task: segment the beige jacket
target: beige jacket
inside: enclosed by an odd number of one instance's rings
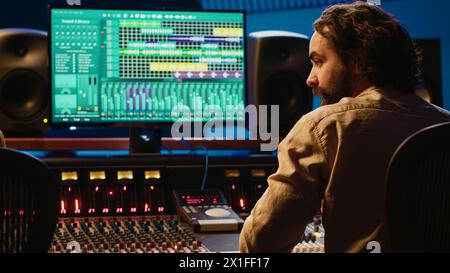
[[[417,96],[384,91],[371,87],[354,98],[344,98],[338,103],[321,107],[301,118],[288,135],[280,144],[278,150],[279,169],[268,178],[269,187],[257,203],[245,223],[240,235],[240,251],[245,252],[270,252],[289,251],[300,241],[306,225],[321,208],[325,231],[325,252],[364,252],[369,241],[379,241],[383,253],[390,250],[385,223],[385,208],[384,199],[385,177],[390,159],[397,147],[409,136],[420,129],[433,124],[450,121],[450,112],[428,103]]]

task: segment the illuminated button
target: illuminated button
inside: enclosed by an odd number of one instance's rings
[[[266,175],[266,173],[264,169],[255,169],[251,170],[251,177],[255,177],[253,178],[260,177],[265,177]]]
[[[61,172],[61,180],[64,181],[69,181],[67,180],[73,181],[77,181],[78,179],[78,175],[76,171],[72,172]]]
[[[230,178],[235,178],[240,176],[240,174],[239,170],[226,170],[225,173],[225,177]]]
[[[161,175],[159,170],[154,170],[152,171],[145,171],[145,178],[146,180],[153,179],[160,179],[161,177]]]
[[[117,179],[120,180],[129,179],[127,180],[132,180],[134,176],[133,175],[133,171],[118,171],[117,174]]]
[[[316,240],[320,239],[321,237],[321,233],[319,232],[314,232],[313,234],[313,238]]]
[[[92,171],[88,174],[90,174],[90,180],[105,180],[106,178],[106,172],[104,171]]]
[[[212,208],[214,209],[209,209],[205,211],[205,214],[212,217],[226,217],[231,215],[231,212],[227,210],[220,208]]]

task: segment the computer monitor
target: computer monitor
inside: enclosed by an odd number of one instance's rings
[[[243,109],[246,104],[245,41],[245,14],[241,12],[146,10],[64,8],[50,7],[49,48],[50,52],[51,106],[50,123],[54,126],[68,125],[89,126],[100,126],[111,125],[122,126],[170,124],[177,121],[189,111],[191,120],[197,122],[207,122],[216,117],[195,113],[211,106],[222,111],[221,119],[242,119],[242,115],[236,115],[236,109]]]

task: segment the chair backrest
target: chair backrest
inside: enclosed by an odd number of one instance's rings
[[[392,252],[450,252],[450,122],[428,127],[412,135],[401,144],[393,156],[387,173],[386,196],[387,222],[390,235]]]
[[[4,137],[1,131],[0,132],[0,148],[6,147],[6,146],[5,142]]]
[[[53,179],[47,166],[40,160],[28,154],[13,149],[0,148],[0,253],[41,252],[48,252],[55,230],[57,219],[57,188],[55,179]]]

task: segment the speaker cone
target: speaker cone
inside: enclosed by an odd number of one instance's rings
[[[18,122],[29,122],[34,120],[38,116],[42,115],[45,110],[48,103],[46,87],[45,82],[40,75],[30,70],[22,69],[24,70],[17,70],[9,72],[0,82],[0,108],[7,117]]]
[[[46,32],[30,29],[0,29],[0,128],[7,137],[18,137],[22,136],[33,137],[41,136],[48,129],[48,125],[42,121],[48,116],[49,106],[48,73],[48,63],[47,36]]]

